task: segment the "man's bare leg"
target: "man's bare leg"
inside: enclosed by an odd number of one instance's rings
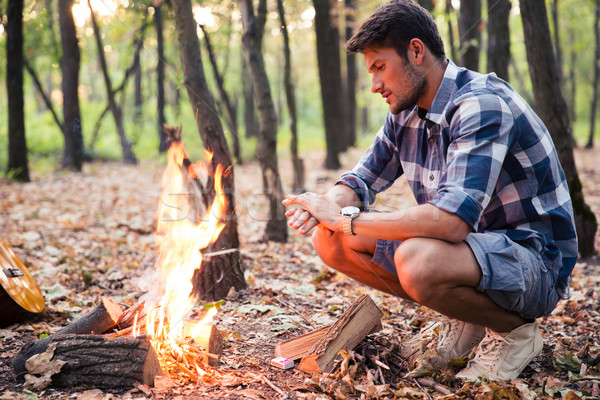
[[[364,284],[377,289],[429,307],[449,317],[488,327],[497,332],[508,332],[528,321],[515,312],[508,311],[494,303],[487,295],[476,290],[482,275],[478,262],[466,242],[452,243],[436,239],[420,238],[409,239],[402,243],[397,250],[394,258],[398,274],[397,276],[386,271],[371,261],[376,244],[376,239],[359,236],[348,236],[340,234],[331,234],[325,230],[317,228],[313,235],[313,244],[321,259],[329,266]]]
[[[405,241],[397,250],[394,258],[398,273],[398,278],[409,297],[419,303],[429,307],[447,316],[475,324],[485,326],[497,332],[508,332],[524,324],[528,321],[515,312],[509,311],[499,306],[483,293],[475,289],[481,280],[482,273],[479,265],[467,242],[453,243],[435,239],[423,238],[414,238]]]
[[[349,236],[338,233],[332,233],[321,228],[316,228],[312,237],[313,245],[317,253],[326,265],[364,284],[392,295],[399,296],[408,300],[412,300],[403,288],[397,276],[385,270],[371,261],[375,248],[377,239],[360,236]]]

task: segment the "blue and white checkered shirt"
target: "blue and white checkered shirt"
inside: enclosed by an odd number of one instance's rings
[[[494,74],[483,75],[457,66],[449,61],[444,77],[429,111],[417,107],[395,114],[388,113],[384,126],[379,131],[373,143],[352,171],[344,173],[338,181],[352,187],[361,198],[365,210],[374,200],[376,194],[389,188],[401,175],[405,175],[418,204],[430,203],[441,209],[458,215],[471,226],[474,232],[496,232],[506,234],[511,240],[539,251],[546,265],[559,267],[557,288],[561,294],[565,294],[577,257],[577,240],[569,191],[552,139],[541,120],[526,103],[509,85]]]

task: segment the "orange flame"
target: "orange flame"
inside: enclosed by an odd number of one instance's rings
[[[168,151],[167,158],[167,165],[162,178],[162,189],[157,216],[157,239],[158,251],[155,268],[161,272],[161,297],[155,306],[150,306],[146,316],[144,333],[134,328],[135,335],[144,334],[151,336],[151,341],[160,359],[162,354],[169,353],[176,359],[185,358],[186,347],[181,344],[185,341],[183,337],[184,318],[189,314],[195,303],[195,298],[192,294],[192,280],[195,270],[200,268],[202,263],[201,251],[216,240],[225,226],[224,222],[227,204],[223,193],[221,180],[223,169],[220,164],[216,167],[214,179],[215,197],[213,203],[201,219],[192,208],[191,194],[187,192],[187,184],[196,177],[195,172],[183,166],[186,153],[182,142],[174,142]],[[213,307],[204,319],[198,325],[209,323],[217,311]]]

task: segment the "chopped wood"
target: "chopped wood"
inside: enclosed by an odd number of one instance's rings
[[[117,327],[121,330],[128,327],[132,326],[137,317],[137,321],[141,321],[144,315],[142,315],[145,305],[145,301],[136,304],[131,307],[124,312],[123,312],[117,322]]]
[[[101,389],[133,388],[138,382],[152,387],[155,376],[163,375],[156,353],[148,340],[134,339],[125,337],[110,339],[100,335],[88,335],[70,334],[51,337],[52,342],[57,345],[52,359],[66,362],[58,373],[52,376],[52,386],[63,387],[90,386]]]
[[[339,355],[340,350],[350,351],[360,343],[366,335],[381,327],[381,318],[383,314],[368,295],[363,295],[348,308],[344,313],[313,346],[300,362],[299,369],[308,373],[320,372],[324,373],[331,372]]]
[[[276,344],[275,349],[275,357],[283,357],[290,360],[298,360],[305,356],[318,340],[322,338],[328,330],[329,326],[312,331],[311,332]]]
[[[18,379],[23,379],[25,373],[27,372],[25,364],[26,360],[36,354],[43,353],[56,336],[71,334],[99,334],[113,328],[116,324],[122,313],[121,307],[113,300],[107,297],[102,297],[100,303],[93,309],[79,319],[63,328],[57,332],[37,342],[33,341],[26,344],[13,360],[13,368]]]
[[[195,333],[195,335],[192,335],[192,328],[197,324],[193,321],[184,321],[184,328],[183,333],[185,337],[189,337],[193,339],[195,345],[205,350],[207,353],[204,360],[208,365],[213,367],[218,365],[223,352],[223,338],[220,332],[214,324],[202,324]]]

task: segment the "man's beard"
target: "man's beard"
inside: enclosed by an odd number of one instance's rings
[[[409,62],[405,62],[404,68],[408,77],[408,82],[413,82],[409,92],[405,93],[405,95],[399,98],[392,104],[390,104],[390,110],[392,114],[397,114],[404,110],[411,109],[424,94],[428,88],[428,84],[425,75],[417,71]]]

